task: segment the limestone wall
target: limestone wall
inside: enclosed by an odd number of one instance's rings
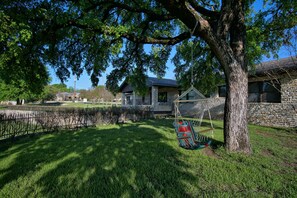
[[[293,78],[289,76],[281,80],[281,93],[282,91],[281,99],[282,103],[297,103],[297,79],[296,75],[294,80]]]
[[[292,127],[297,127],[297,80],[296,76],[287,75],[287,76],[281,79],[281,103],[249,103],[249,120],[251,123],[268,126]]]
[[[297,127],[297,76],[292,76],[287,75],[281,79],[281,103],[249,103],[248,108],[248,119],[250,123],[266,126],[285,127]],[[211,111],[212,117],[219,119],[223,119],[224,105],[223,100],[217,100],[222,102],[220,103],[216,103],[217,105],[212,106]]]
[[[249,103],[248,114],[249,122],[255,124],[267,126],[286,127],[297,127],[297,77],[292,75],[285,75],[280,79],[281,85],[281,103]]]
[[[285,127],[297,127],[297,103],[249,103],[248,110],[248,116],[249,122],[254,124],[266,126]]]

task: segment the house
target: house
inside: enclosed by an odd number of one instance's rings
[[[297,57],[289,57],[281,59],[258,64],[254,73],[250,74],[249,79],[249,121],[252,123],[261,125],[287,127],[297,127]]]
[[[56,94],[56,99],[54,100],[59,101],[70,101],[77,100],[81,100],[80,97],[80,93],[76,92],[77,93],[60,92]]]
[[[120,87],[120,92],[122,92],[122,106],[126,107],[133,106],[145,106],[152,107],[155,113],[171,113],[173,110],[173,101],[178,97],[179,91],[179,87],[176,80],[168,79],[162,79],[151,77],[146,78],[146,86],[148,87],[148,91],[145,96],[140,96],[136,94],[132,86],[126,81],[123,82]]]
[[[286,127],[297,127],[297,57],[289,57],[282,59],[264,62],[255,66],[249,74],[248,97],[248,118],[250,123],[267,126]],[[219,97],[225,97],[226,87],[224,86],[219,86]]]
[[[297,127],[297,57],[289,57],[285,58],[266,62],[256,65],[249,74],[248,101],[248,118],[250,123],[266,126],[287,127]],[[144,96],[138,96],[130,85],[125,80],[120,87],[120,91],[122,92],[122,106],[148,106],[152,107],[155,113],[171,113],[173,110],[173,101],[177,98],[181,91],[176,81],[168,79],[148,78],[146,84],[149,88],[148,93]],[[222,119],[224,112],[224,105],[226,93],[226,86],[219,86],[219,93],[217,98],[213,98],[212,102],[209,104],[211,116],[216,119]]]

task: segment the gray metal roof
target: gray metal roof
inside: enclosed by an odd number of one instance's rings
[[[148,77],[146,83],[146,84],[148,87],[155,86],[173,87],[178,87],[177,81],[176,80],[168,79],[161,79],[153,77]]]
[[[250,72],[251,75],[260,76],[266,75],[270,73],[278,74],[285,73],[293,71],[297,71],[297,58],[296,56],[294,57],[290,57],[284,58],[277,60],[269,61],[261,63],[257,65],[256,66],[255,70]]]
[[[179,87],[176,80],[168,79],[161,79],[153,77],[148,77],[146,80],[146,86],[149,87],[155,86],[168,87]],[[121,85],[119,91],[122,92],[129,92],[133,91],[133,87],[125,80]]]

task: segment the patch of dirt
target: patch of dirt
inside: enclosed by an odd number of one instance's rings
[[[297,171],[297,162],[284,162],[282,163],[284,167],[288,167],[293,168],[296,173]]]
[[[271,156],[274,156],[275,155],[274,152],[269,149],[263,149],[261,152],[262,155],[265,156],[269,156],[267,157]]]
[[[261,135],[265,137],[275,137],[275,135],[270,133],[266,131],[262,131],[258,130],[254,133]]]
[[[284,147],[296,149],[297,147],[297,141],[294,139],[290,139],[289,138],[285,139],[283,142],[282,140],[283,144]]]
[[[212,148],[208,146],[209,147],[204,148],[202,151],[203,154],[209,157],[217,159],[221,159],[221,157],[217,154],[216,154]]]

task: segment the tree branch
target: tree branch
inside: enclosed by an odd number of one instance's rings
[[[206,9],[198,4],[196,1],[192,0],[188,0],[188,1],[193,8],[198,12],[205,16],[212,18],[218,18],[220,13],[217,11],[213,11]]]
[[[142,36],[138,36],[132,33],[123,33],[118,36],[124,38],[125,38],[132,42],[138,43],[149,44],[159,44],[170,45],[174,45],[186,39],[190,38],[190,34],[189,32],[185,32],[173,37],[156,37]],[[67,24],[58,26],[55,27],[58,28],[67,27],[71,26],[76,27],[82,29],[87,29],[96,33],[100,34],[104,34],[110,36],[115,36],[116,34],[117,33],[112,33],[107,31],[102,28],[97,28],[95,29],[92,27],[87,26],[89,25],[77,23],[77,22],[73,20],[69,20]]]
[[[227,36],[231,26],[232,20],[233,22],[234,16],[232,10],[232,2],[230,1],[223,0],[222,2],[222,6],[221,13],[219,19],[217,23],[217,28],[216,32],[218,36],[219,36],[225,40],[227,39]]]
[[[128,39],[128,40],[136,43],[151,44],[159,44],[170,45],[174,45],[186,39],[190,38],[190,34],[189,32],[185,32],[175,37],[159,37],[155,38],[151,37],[137,37],[136,35],[132,34],[123,34],[121,37]]]
[[[192,7],[190,3],[186,2],[185,3],[186,8],[191,12],[191,14],[195,17],[196,23],[196,24],[192,30],[191,31],[192,35],[193,34],[196,32],[200,33],[200,34],[204,32],[209,32],[211,29],[211,27],[207,20],[206,20]]]
[[[98,3],[93,2],[91,3],[92,5],[84,10],[86,13],[97,8],[97,7],[104,6],[109,6],[109,10],[116,8],[127,11],[137,13],[143,13],[147,15],[151,20],[156,21],[156,20],[161,21],[166,21],[171,20],[176,18],[169,14],[158,14],[155,12],[151,10],[137,6],[133,7],[126,4],[109,0],[105,0],[107,1],[98,2]]]

